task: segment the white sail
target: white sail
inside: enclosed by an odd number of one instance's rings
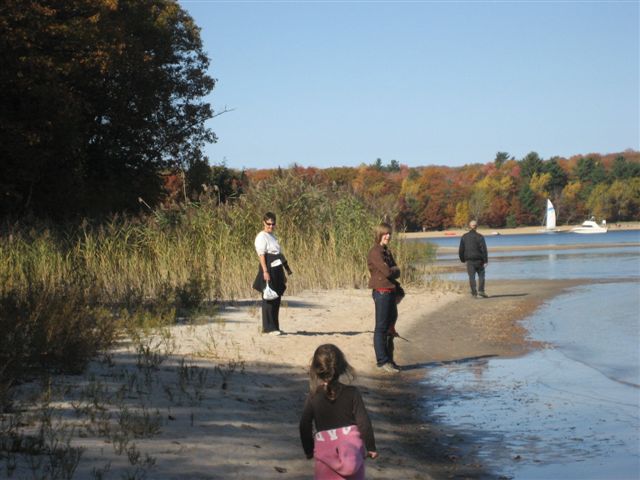
[[[556,214],[555,209],[552,203],[549,199],[547,199],[546,222],[546,228],[547,230],[551,230],[556,229]]]

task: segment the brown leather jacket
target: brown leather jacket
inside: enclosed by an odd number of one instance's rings
[[[395,261],[389,249],[376,243],[370,250],[367,257],[368,268],[370,272],[370,277],[368,285],[371,289],[390,288],[395,288],[398,284],[396,280],[400,275],[400,270]]]

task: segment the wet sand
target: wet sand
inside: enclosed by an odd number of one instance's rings
[[[429,472],[429,476],[418,476],[414,478],[455,479],[501,479],[500,475],[490,471],[474,454],[480,449],[479,437],[454,426],[443,426],[430,418],[429,414],[437,402],[447,402],[447,392],[439,392],[434,387],[419,382],[428,376],[429,368],[441,365],[474,361],[482,358],[519,356],[541,346],[527,339],[527,333],[520,321],[532,313],[545,301],[567,289],[587,282],[576,280],[539,281],[508,281],[492,282],[488,279],[487,290],[491,294],[489,299],[475,299],[465,294],[458,300],[425,317],[421,323],[412,326],[407,338],[412,339],[407,343],[400,343],[399,355],[407,364],[403,380],[409,380],[402,395],[412,396],[414,404],[415,425],[411,420],[406,422],[407,447],[413,445],[412,458],[418,459],[422,456],[424,460],[417,465],[418,471]]]

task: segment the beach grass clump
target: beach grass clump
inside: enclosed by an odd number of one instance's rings
[[[66,282],[56,285],[47,282],[34,280],[20,290],[3,290],[0,294],[0,329],[3,333],[0,337],[0,382],[2,392],[13,384],[31,373],[45,368],[56,371],[77,372],[82,371],[87,362],[99,351],[112,343],[120,327],[107,308],[95,304],[85,290],[72,283]],[[9,408],[9,395],[0,394],[2,410]]]
[[[364,287],[367,276],[366,254],[373,242],[372,228],[380,221],[363,202],[347,191],[331,186],[314,185],[288,171],[259,184],[231,203],[218,204],[216,199],[203,197],[200,202],[177,205],[170,209],[159,209],[146,217],[115,216],[99,224],[85,221],[80,225],[54,229],[50,226],[12,227],[8,236],[12,239],[0,248],[0,273],[8,291],[23,291],[34,278],[45,285],[60,285],[72,278],[95,294],[95,301],[101,304],[133,307],[150,302],[164,302],[186,310],[197,309],[208,302],[249,296],[258,265],[253,243],[256,234],[261,228],[262,215],[269,210],[278,215],[277,234],[295,274],[289,287],[295,292],[309,288]],[[394,242],[393,249],[399,263],[407,265],[429,256],[428,247],[402,242]],[[409,275],[404,281],[415,281],[414,275]],[[405,267],[407,273],[414,271]]]

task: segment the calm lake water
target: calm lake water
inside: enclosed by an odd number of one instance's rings
[[[515,359],[486,359],[468,363],[443,366],[430,369],[427,380],[444,393],[431,415],[479,439],[476,451],[482,462],[498,475],[518,479],[585,479],[630,480],[640,478],[640,246],[640,231],[614,231],[600,235],[582,235],[569,233],[486,237],[491,260],[487,270],[487,290],[490,294],[491,281],[502,279],[607,279],[609,283],[593,283],[575,288],[550,300],[525,322],[531,338],[546,342],[549,347]],[[439,263],[461,265],[457,259],[457,248],[460,238],[456,237],[432,241],[450,251],[438,255]],[[467,282],[466,272],[452,273],[452,278]]]

